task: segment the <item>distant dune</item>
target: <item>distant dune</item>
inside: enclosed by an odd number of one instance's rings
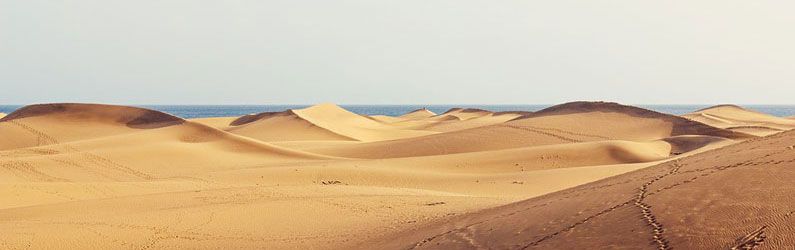
[[[320,104],[308,108],[291,110],[280,112],[264,113],[240,117],[231,123],[227,131],[238,134],[266,141],[320,140],[339,140],[372,141],[396,139],[432,134],[434,132],[394,128],[357,114],[350,112],[332,104]]]
[[[558,105],[536,112],[497,112],[457,107],[439,115],[422,108],[400,116],[363,116],[329,103],[306,108],[233,117],[186,119],[143,108],[94,104],[46,104],[26,106],[0,119],[0,247],[12,249],[168,249],[201,249],[242,248],[295,249],[528,248],[577,249],[621,247],[636,248],[747,248],[757,243],[785,249],[791,242],[791,205],[786,166],[795,159],[792,131],[761,138],[748,126],[762,126],[785,130],[791,120],[726,107],[699,111],[709,113],[710,120],[698,121],[615,103],[577,102]],[[745,128],[734,127],[742,120]]]
[[[397,117],[385,116],[384,115],[370,116],[371,119],[384,123],[397,128],[439,132],[449,132],[501,123],[510,120],[519,116],[519,114],[506,112],[499,113],[478,109],[453,108],[442,114],[438,115],[426,109],[419,109]]]
[[[424,120],[426,121],[430,118],[438,115],[428,109],[423,108],[408,112],[402,115],[396,117],[384,115],[379,115],[367,116],[374,120],[392,125],[400,124],[399,128],[400,127],[409,128],[414,124],[426,124],[424,123],[412,123],[419,120]]]
[[[432,117],[437,115],[437,114],[425,108],[421,108],[423,109],[418,109],[399,116],[399,118],[406,119],[422,119]]]
[[[764,136],[777,133],[795,128],[795,121],[758,112],[747,109],[734,105],[720,105],[700,110],[682,116],[683,117],[717,127],[759,136]]]
[[[574,102],[555,106],[518,118],[510,122],[514,125],[526,127],[540,126],[563,127],[574,127],[578,130],[592,130],[588,132],[600,136],[630,139],[652,139],[683,135],[701,135],[716,136],[735,139],[749,138],[749,135],[718,128],[705,124],[658,112],[631,106],[605,102]]]
[[[393,158],[495,150],[521,147],[606,140],[658,140],[670,137],[685,135],[697,135],[721,137],[731,139],[751,138],[753,136],[714,127],[682,118],[652,111],[613,103],[591,103],[580,102],[560,105],[521,117],[515,117],[508,122],[439,134],[397,140],[314,148],[306,150],[322,154],[358,158]],[[489,116],[481,111],[476,111]]]
[[[503,123],[522,115],[518,113],[504,112],[497,113],[479,109],[468,109],[454,108],[438,116],[440,122],[417,127],[420,128],[434,131],[445,132],[450,132],[479,127]]]

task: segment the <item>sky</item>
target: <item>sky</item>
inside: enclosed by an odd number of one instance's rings
[[[0,0],[0,104],[22,104],[56,102],[92,102],[122,104],[307,104],[325,102],[344,104],[551,104],[577,100],[602,100],[633,104],[795,104],[795,31],[795,0],[697,0],[646,1],[642,0],[498,0],[323,0],[218,0],[79,0],[63,1],[39,0]]]

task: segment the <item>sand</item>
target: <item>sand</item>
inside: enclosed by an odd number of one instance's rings
[[[689,114],[683,115],[683,117],[704,123],[712,126],[759,136],[766,136],[795,128],[795,121],[788,119],[774,116],[747,109],[734,105],[720,105],[700,110]]]
[[[626,244],[642,242],[653,248],[647,224],[640,217],[640,210],[627,202],[638,190],[637,185],[672,170],[672,166],[684,165],[649,187],[650,195],[641,202],[654,205],[657,217],[674,232],[666,238],[684,248],[703,246],[709,248],[729,246],[728,237],[766,225],[765,235],[787,235],[787,219],[787,185],[780,183],[789,173],[784,167],[795,150],[781,151],[795,134],[783,133],[763,138],[748,133],[620,104],[580,102],[555,106],[538,112],[498,112],[461,108],[438,114],[422,109],[399,116],[362,116],[328,103],[307,108],[234,117],[186,119],[142,108],[93,104],[48,104],[27,106],[0,119],[0,236],[1,248],[58,249],[186,249],[251,248],[282,249],[408,248],[430,237],[421,247],[502,248],[524,244],[569,224],[585,227],[591,224],[574,223],[617,203],[627,212],[610,212],[601,227],[631,232],[633,238]],[[596,227],[585,231],[571,230],[556,234],[537,246],[559,248],[610,246],[617,236],[569,241],[567,233],[599,233]],[[728,226],[688,229],[681,222],[707,227],[710,221],[744,221]],[[702,211],[715,211],[716,220],[677,206],[691,203]],[[653,196],[652,191],[698,177],[697,182],[681,184]],[[705,192],[710,185],[720,185],[720,196]],[[730,210],[726,202],[738,199],[766,203],[738,202]],[[746,185],[759,182],[770,186],[749,189]],[[706,237],[701,231],[715,233],[715,241]],[[782,237],[775,246],[793,243]],[[679,214],[692,220],[674,222]],[[746,159],[757,165],[736,165]],[[480,226],[462,227],[481,219]],[[743,217],[752,212],[762,216]],[[692,238],[673,237],[692,234]]]
[[[701,135],[737,139],[753,138],[754,136],[738,132],[717,128],[671,115],[664,114],[638,108],[608,103],[569,103],[540,111],[532,115],[527,115],[496,124],[426,136],[387,141],[381,141],[357,144],[336,145],[332,147],[302,147],[307,151],[333,156],[360,158],[387,158],[421,156],[484,151],[533,146],[609,140],[632,140],[639,141],[660,140],[665,138],[683,135]]]
[[[431,111],[426,108],[421,108],[423,109],[418,109],[399,116],[399,118],[404,119],[422,119],[432,117],[437,115],[437,114]]]
[[[584,249],[607,248],[650,249],[750,249],[760,245],[768,249],[788,249],[795,245],[795,203],[792,199],[795,156],[793,148],[795,132],[787,132],[755,140],[733,145],[543,196],[499,207],[451,218],[398,234],[374,240],[359,247],[368,248],[376,244],[383,249],[466,249],[470,248],[523,249]]]
[[[319,104],[311,107],[280,112],[273,112],[244,116],[232,121],[226,131],[264,141],[326,140],[376,141],[396,139],[433,134],[435,132],[396,128],[348,111],[332,104]]]

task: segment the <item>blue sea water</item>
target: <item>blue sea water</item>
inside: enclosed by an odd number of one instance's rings
[[[287,109],[303,108],[310,105],[135,105],[161,111],[185,118],[237,116],[262,112],[270,112],[283,111]],[[421,108],[426,108],[437,113],[442,113],[452,108],[462,107],[467,108],[476,108],[494,111],[537,111],[553,105],[340,105],[344,108],[355,113],[366,115],[384,115],[397,116]],[[713,105],[637,105],[637,106],[669,114],[680,115],[711,106]],[[795,115],[795,105],[740,105],[750,109],[782,117]],[[10,113],[22,106],[20,105],[0,105],[0,113]]]

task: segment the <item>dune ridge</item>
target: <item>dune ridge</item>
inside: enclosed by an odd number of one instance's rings
[[[452,108],[441,114],[436,114],[426,109],[420,109],[412,111],[400,116],[394,117],[382,115],[368,116],[369,118],[398,128],[416,130],[432,131],[444,133],[473,128],[502,123],[528,113],[520,111],[498,112],[493,112],[481,109],[461,108]]]
[[[67,119],[71,118],[75,119],[90,120],[99,122],[122,123],[129,127],[139,127],[143,128],[147,127],[168,126],[184,122],[184,119],[158,111],[134,107],[99,104],[67,103],[56,103],[52,104],[38,104],[25,106],[0,119],[0,122],[32,117],[43,116],[59,116],[60,118]]]
[[[689,113],[682,116],[688,119],[705,123],[712,126],[759,136],[765,136],[793,129],[795,128],[795,121],[751,110],[735,105],[718,105]]]
[[[514,119],[514,122],[540,117],[558,116],[579,114],[596,112],[609,113],[618,113],[634,117],[649,119],[657,119],[672,124],[672,129],[669,136],[690,135],[707,135],[738,139],[751,138],[752,136],[744,133],[736,132],[719,128],[706,124],[676,116],[637,107],[608,102],[572,102],[554,106]]]
[[[161,112],[139,108],[113,105],[66,103],[57,103],[55,104],[41,104],[25,106],[0,119],[0,134],[6,135],[9,140],[0,141],[0,149],[8,149],[53,144],[125,133],[131,133],[146,129],[154,129],[182,124],[186,120]],[[41,134],[35,129],[39,127],[45,127],[49,130],[56,131],[57,136],[49,136]]]
[[[372,141],[387,140],[431,134],[433,132],[394,128],[360,115],[352,113],[333,104],[325,103],[302,109],[297,109],[280,112],[271,112],[244,116],[232,122],[231,127],[226,131],[267,141],[316,140],[341,140]],[[291,131],[297,127],[302,128],[297,131]]]
[[[420,109],[414,110],[407,113],[399,116],[398,118],[407,119],[419,119],[428,118],[434,116],[438,115],[437,114],[431,111],[426,108],[422,108]]]
[[[438,134],[394,140],[341,145],[333,147],[317,147],[306,150],[313,152],[343,157],[362,158],[395,158],[495,150],[522,147],[529,145],[546,145],[607,140],[649,141],[684,135],[698,135],[718,137],[736,140],[744,140],[755,136],[713,127],[708,125],[678,117],[638,108],[612,103],[598,103],[576,102],[557,106],[522,117],[516,117],[500,123]],[[483,115],[490,116],[481,110],[475,110]],[[473,121],[480,118],[471,118],[462,122]]]

